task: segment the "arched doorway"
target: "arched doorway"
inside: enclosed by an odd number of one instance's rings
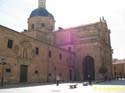
[[[91,79],[91,80],[95,80],[95,71],[94,62],[94,58],[90,56],[86,56],[83,60],[83,78],[84,80],[88,80],[88,75],[90,75]]]

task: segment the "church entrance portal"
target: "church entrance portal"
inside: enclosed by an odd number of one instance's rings
[[[93,57],[89,56],[86,56],[83,61],[83,79],[86,80],[84,81],[89,80],[88,75],[90,75],[91,80],[95,80],[95,72],[94,61]]]

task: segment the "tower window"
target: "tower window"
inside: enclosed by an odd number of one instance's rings
[[[35,50],[37,56],[38,54],[39,56],[39,48],[36,48],[36,52]]]
[[[8,48],[12,48],[13,46],[13,40],[8,40],[8,45],[7,46]]]
[[[32,30],[34,30],[34,24],[32,24]]]
[[[42,28],[46,26],[45,25],[44,23],[41,23],[41,26]]]
[[[51,51],[49,51],[49,57],[53,56],[51,55]]]

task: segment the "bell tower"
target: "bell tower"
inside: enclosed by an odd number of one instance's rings
[[[46,8],[46,0],[38,0],[38,8]]]

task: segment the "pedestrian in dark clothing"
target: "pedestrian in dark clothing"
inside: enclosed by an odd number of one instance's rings
[[[88,74],[89,84],[90,85],[92,85],[91,78],[90,74],[89,76]]]
[[[60,75],[56,76],[56,85],[59,86],[60,76],[58,76]]]
[[[122,75],[120,71],[119,75],[122,81]]]
[[[118,75],[117,78],[116,76],[117,80],[119,79]]]

